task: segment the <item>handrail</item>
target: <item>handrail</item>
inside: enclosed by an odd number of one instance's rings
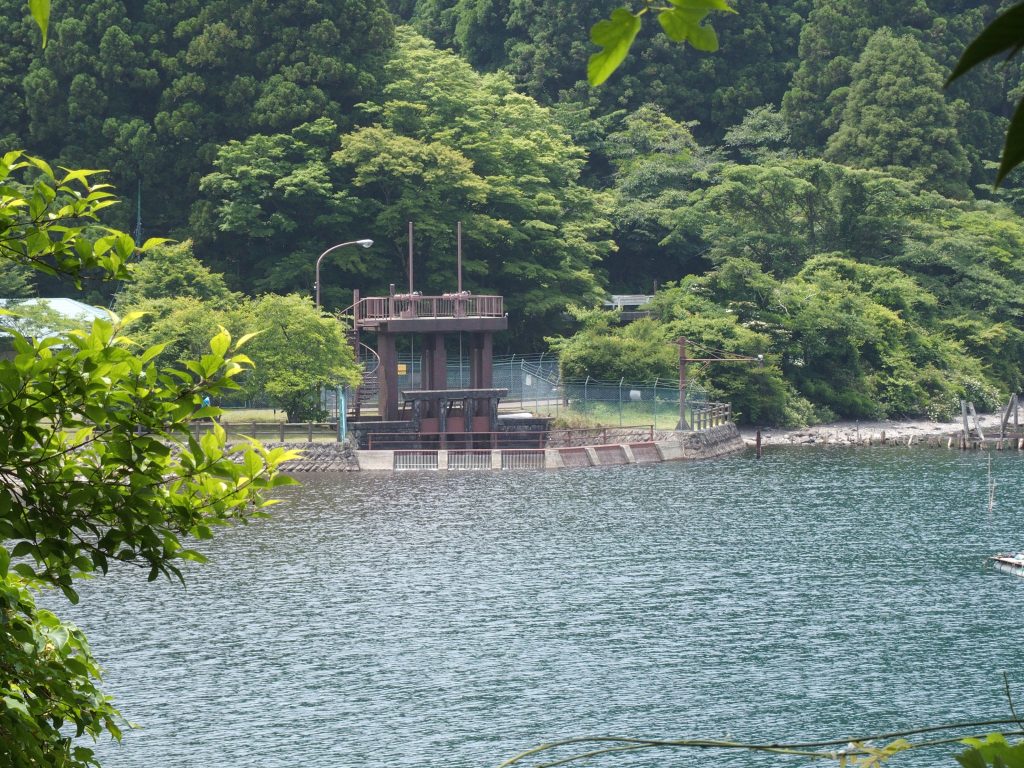
[[[646,432],[646,442],[654,442],[654,425],[639,425],[632,427],[603,427],[572,429],[560,429],[532,432],[528,431],[472,432],[451,431],[445,432],[370,432],[366,434],[368,450],[373,450],[374,442],[390,444],[417,444],[425,440],[454,443],[495,438],[499,441],[518,447],[535,444],[539,448],[548,447],[554,438],[556,444],[550,447],[564,448],[575,447],[590,447],[642,442],[634,439],[638,432]]]
[[[376,373],[380,366],[380,357],[378,352],[368,345],[360,341],[358,346],[364,348],[371,353],[372,357],[376,364],[371,368],[363,371],[364,375],[368,375]]]
[[[400,294],[384,297],[363,297],[351,307],[355,323],[405,319],[466,318],[499,318],[505,316],[503,296],[487,296],[463,293],[435,296],[425,296],[417,294]]]

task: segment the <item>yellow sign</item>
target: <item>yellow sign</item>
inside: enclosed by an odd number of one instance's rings
[[[407,371],[407,364],[399,363],[398,366],[398,375],[406,375]]]

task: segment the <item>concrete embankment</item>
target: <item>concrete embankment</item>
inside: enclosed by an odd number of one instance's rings
[[[421,451],[357,451],[356,456],[360,469],[374,471],[415,470],[496,470],[523,469],[546,470],[656,463],[670,461],[708,459],[744,450],[746,446],[735,425],[728,424],[698,432],[657,432],[652,441],[648,432],[631,436],[626,430],[620,441],[597,445],[557,445],[541,449],[502,449],[463,451],[455,450]]]
[[[391,471],[407,469],[432,470],[454,470],[563,469],[710,459],[744,450],[747,446],[735,425],[727,424],[698,432],[655,432],[653,442],[649,432],[643,429],[634,436],[625,430],[621,442],[603,445],[579,446],[558,445],[542,449],[446,450],[427,451],[355,450],[348,444],[298,442],[264,443],[268,448],[285,447],[302,451],[302,457],[284,464],[282,470],[287,473],[352,471]]]

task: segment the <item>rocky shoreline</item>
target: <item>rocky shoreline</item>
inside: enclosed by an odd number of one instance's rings
[[[923,420],[884,420],[880,421],[841,421],[798,429],[760,428],[762,445],[911,445],[919,443],[945,446],[951,437],[954,447],[962,431],[962,421],[938,422]],[[986,437],[999,437],[1001,414],[983,414],[978,417]],[[745,426],[740,431],[747,445],[754,445],[758,428]]]

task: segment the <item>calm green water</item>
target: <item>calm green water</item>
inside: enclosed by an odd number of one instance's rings
[[[1001,674],[1005,669],[1024,700],[1024,651],[1020,641],[1024,580],[982,569],[982,558],[996,550],[1024,547],[1024,456],[993,453],[998,502],[992,515],[987,511],[986,456],[922,450],[774,450],[758,462],[751,455],[705,463],[539,473],[337,475],[310,477],[269,520],[226,532],[206,550],[213,562],[193,571],[187,590],[125,570],[88,585],[73,615],[108,668],[107,687],[131,720],[145,727],[101,752],[107,766],[303,767],[493,766],[522,749],[550,738],[592,733],[782,739],[855,735],[972,717],[1005,716]],[[806,765],[782,758],[711,753],[651,753],[596,765]],[[923,760],[899,760],[898,765],[953,765],[947,751]]]

